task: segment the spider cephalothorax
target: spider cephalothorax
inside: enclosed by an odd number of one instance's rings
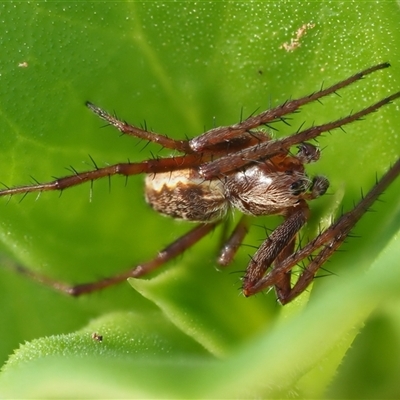
[[[246,216],[281,215],[285,219],[261,245],[252,257],[244,275],[242,288],[244,295],[249,296],[274,285],[280,303],[286,304],[306,289],[320,267],[341,244],[352,228],[378,196],[400,173],[399,159],[366,196],[349,212],[341,216],[337,221],[302,248],[295,251],[296,236],[309,217],[308,201],[323,195],[329,186],[328,180],[322,176],[309,177],[305,171],[305,164],[318,160],[320,154],[318,148],[308,142],[324,132],[341,127],[363,117],[389,103],[400,96],[398,92],[362,110],[335,121],[303,130],[282,139],[274,139],[258,128],[281,119],[306,104],[328,95],[378,70],[390,67],[387,62],[364,70],[332,86],[299,99],[289,101],[231,126],[214,128],[190,140],[175,140],[131,125],[118,119],[88,101],[87,106],[100,117],[123,133],[156,143],[162,146],[182,153],[182,155],[133,163],[121,163],[74,174],[47,183],[8,188],[0,191],[0,196],[64,189],[89,181],[118,174],[125,175],[145,174],[145,199],[159,213],[197,223],[196,227],[158,253],[156,257],[148,262],[137,265],[125,272],[96,282],[70,286],[33,273],[24,267],[18,266],[18,270],[61,291],[75,296],[101,289],[130,278],[143,276],[186,250],[224,220],[229,208],[235,208],[244,213],[219,253],[218,264],[225,265],[230,263],[248,230],[248,220]],[[309,257],[309,262],[292,287],[290,270],[298,263]]]

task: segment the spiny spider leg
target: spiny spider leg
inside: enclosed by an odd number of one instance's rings
[[[332,225],[301,249],[293,253],[277,264],[266,275],[250,286],[245,284],[244,293],[247,297],[253,295],[271,286],[280,287],[287,274],[292,268],[303,260],[311,256],[311,261],[303,271],[293,287],[293,288],[288,287],[284,293],[276,292],[281,303],[285,304],[291,301],[305,290],[313,280],[316,273],[329,257],[339,248],[356,224],[378,198],[400,174],[400,158],[396,162],[365,196],[359,202],[352,210],[344,214]],[[269,251],[269,246],[267,241],[259,248],[260,256],[254,258],[256,263],[261,261],[261,256],[264,251]],[[313,256],[313,253],[320,249],[320,252]]]
[[[333,93],[349,85],[378,70],[390,67],[390,63],[381,63],[358,73],[325,89],[320,90],[302,98],[288,101],[274,108],[265,111],[257,115],[250,117],[243,121],[234,125],[222,127],[214,128],[203,134],[190,140],[190,148],[197,152],[204,151],[208,148],[213,145],[233,138],[260,126],[278,120],[283,116],[297,111],[300,107],[314,101]],[[298,143],[305,140],[299,140]]]
[[[219,222],[205,224],[200,224],[182,236],[159,252],[156,257],[149,261],[138,265],[122,273],[93,282],[75,285],[69,285],[55,280],[48,277],[29,270],[29,269],[6,260],[2,260],[9,268],[17,271],[29,277],[34,280],[70,296],[78,296],[100,290],[114,285],[124,281],[129,278],[137,278],[147,274],[161,266],[170,260],[181,254],[200,240],[206,235],[212,231]]]
[[[216,160],[204,164],[199,167],[199,171],[202,177],[207,180],[217,176],[224,176],[230,172],[246,166],[260,160],[265,160],[273,156],[294,145],[309,141],[318,137],[321,133],[335,129],[351,123],[377,110],[387,104],[400,97],[400,91],[366,108],[348,116],[329,123],[317,126],[311,127],[296,134],[291,135],[285,138],[267,141],[238,151],[233,155],[222,156]]]
[[[291,244],[295,239],[297,234],[306,222],[309,216],[309,208],[307,204],[304,200],[300,200],[298,205],[288,210],[285,214],[285,221],[275,229],[258,249],[251,259],[243,279],[242,290],[245,296],[249,296],[253,294],[252,290],[263,278],[267,270],[275,260],[279,260],[280,255],[286,248],[291,246]],[[274,281],[273,285],[282,286],[280,280],[284,278],[284,274],[280,273],[279,280]]]
[[[145,140],[159,144],[163,147],[180,151],[186,153],[192,152],[189,146],[189,142],[186,140],[177,140],[171,139],[166,136],[154,133],[131,125],[118,119],[90,102],[86,102],[86,106],[90,109],[101,118],[103,119],[115,127],[124,134],[130,135]]]
[[[274,108],[265,111],[257,115],[250,117],[243,121],[234,125],[215,128],[210,130],[199,136],[189,140],[175,140],[159,134],[138,128],[118,119],[90,102],[85,103],[93,112],[123,133],[156,143],[166,148],[177,150],[186,154],[193,153],[202,153],[213,152],[215,155],[215,147],[232,139],[238,137],[251,130],[265,124],[278,120],[283,116],[297,111],[300,107],[314,101],[333,93],[349,85],[378,70],[390,67],[390,63],[381,63],[358,73],[325,89],[322,89],[310,95],[297,99],[288,101]],[[296,144],[309,139],[299,139],[291,144]],[[211,175],[204,172],[206,179],[210,179]],[[221,170],[221,173],[229,172]],[[243,164],[236,167],[245,166]]]
[[[216,143],[212,140],[208,148],[206,143],[203,143],[203,148],[199,151],[194,151],[190,145],[193,140],[175,140],[159,134],[138,128],[118,119],[104,110],[96,106],[90,102],[86,102],[87,107],[100,117],[116,128],[122,133],[155,143],[163,147],[179,151],[188,154],[209,154],[214,157],[218,154],[225,154],[229,151],[236,151],[242,148],[248,147],[270,139],[270,138],[266,133],[261,134],[253,132],[249,135],[243,136],[237,135],[233,138],[229,137],[225,142],[222,137],[220,142]],[[207,136],[208,133],[215,130],[211,130],[199,136]],[[229,128],[224,126],[224,130],[228,132]]]
[[[248,232],[249,228],[249,217],[246,215],[242,215],[241,219],[237,224],[230,236],[224,243],[220,251],[217,261],[220,266],[226,266],[230,264],[235,256],[239,248],[242,243],[244,238]]]
[[[119,174],[120,175],[129,176],[139,174],[153,174],[168,171],[172,171],[195,165],[202,161],[204,157],[193,154],[191,155],[148,160],[137,163],[120,163],[92,170],[81,172],[77,172],[73,175],[68,176],[56,179],[50,182],[7,188],[0,191],[0,197],[3,196],[36,192],[60,190],[61,191],[67,188],[75,186],[90,181]]]
[[[277,279],[274,285],[274,287],[277,299],[282,303],[282,299],[286,299],[290,295],[291,287],[291,281],[292,277],[291,270],[280,273],[279,280]],[[275,260],[273,264],[273,269],[279,270],[282,263],[289,257],[294,253],[295,248],[296,244],[296,240],[298,235],[297,234],[282,251]]]

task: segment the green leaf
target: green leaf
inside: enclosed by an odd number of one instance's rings
[[[325,87],[373,64],[389,60],[393,68],[379,72],[319,103],[306,106],[290,120],[291,127],[278,123],[277,137],[295,132],[300,127],[330,121],[371,104],[400,89],[399,32],[400,11],[397,2],[197,2],[93,2],[3,3],[2,51],[0,55],[0,108],[1,134],[0,181],[10,186],[48,180],[71,173],[70,166],[80,171],[93,168],[89,154],[99,166],[166,155],[170,152],[121,136],[90,113],[83,104],[89,100],[135,125],[145,124],[153,130],[175,138],[193,137],[216,125],[229,125],[254,112]],[[398,397],[398,297],[400,280],[398,274],[399,182],[395,182],[354,230],[355,235],[326,267],[333,276],[316,280],[311,291],[284,308],[277,304],[273,292],[247,299],[238,295],[239,279],[254,249],[243,246],[232,266],[219,272],[213,268],[220,237],[219,230],[150,277],[129,283],[78,299],[68,298],[6,269],[0,268],[0,354],[5,363],[0,378],[0,397],[111,397],[185,398],[272,397]],[[144,203],[141,177],[115,178],[88,185],[57,192],[0,200],[0,238],[2,265],[11,260],[63,282],[81,283],[95,280],[149,259],[192,226],[161,217]],[[326,225],[342,206],[347,211],[374,183],[400,155],[399,103],[387,106],[365,119],[319,138],[322,160],[309,168],[310,174],[325,174],[331,182],[330,195],[311,203],[313,218],[304,236],[314,236],[319,223]],[[280,220],[266,217],[255,220],[245,244],[257,247],[265,237],[264,224],[272,229]],[[379,372],[379,383],[374,390],[362,383],[370,371]],[[91,338],[93,332],[103,336],[102,343]],[[291,43],[294,51],[287,51],[283,43]]]

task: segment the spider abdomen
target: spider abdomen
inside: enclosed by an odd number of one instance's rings
[[[205,180],[200,177],[195,169],[186,169],[169,172],[147,175],[145,181],[145,197],[148,204],[154,209],[160,213],[178,219],[182,219],[195,222],[213,222],[222,219],[226,214],[229,204],[225,198],[223,182],[219,180]]]

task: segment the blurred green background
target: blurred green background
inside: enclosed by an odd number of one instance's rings
[[[306,107],[290,121],[292,126],[280,125],[276,136],[293,133],[305,121],[305,126],[330,121],[364,107],[400,89],[399,36],[400,9],[396,1],[378,2],[94,2],[2,3],[0,70],[0,181],[11,186],[67,175],[69,166],[81,171],[92,167],[89,155],[101,166],[128,160],[135,161],[169,153],[115,132],[83,106],[87,99],[135,125],[146,124],[151,130],[176,138],[193,137],[216,125],[229,125],[248,115],[332,84],[376,63],[389,60],[392,66],[318,103]],[[219,230],[148,279],[135,282],[135,291],[128,283],[78,299],[71,299],[5,269],[0,268],[0,354],[3,364],[18,346],[30,340],[6,363],[0,378],[0,396],[10,397],[248,397],[393,398],[400,395],[397,380],[400,370],[399,261],[399,182],[395,183],[356,228],[355,235],[327,267],[329,277],[317,280],[313,289],[291,305],[279,307],[272,292],[246,299],[239,295],[240,277],[254,249],[243,246],[231,268],[218,273],[214,268],[219,239]],[[57,279],[75,284],[95,280],[146,260],[189,229],[190,225],[159,216],[144,203],[141,176],[94,182],[91,200],[89,184],[62,192],[0,199],[0,240],[3,265],[8,258]],[[354,124],[318,139],[323,152],[320,162],[309,167],[310,173],[326,174],[331,182],[330,194],[312,204],[313,218],[304,236],[314,235],[319,224],[326,225],[334,213],[349,209],[374,182],[400,156],[399,102]],[[264,225],[273,228],[280,219],[262,218],[256,220],[245,244],[257,247],[265,237]],[[284,48],[305,23],[309,27],[291,52]],[[91,332],[103,334],[103,342],[92,341]]]

